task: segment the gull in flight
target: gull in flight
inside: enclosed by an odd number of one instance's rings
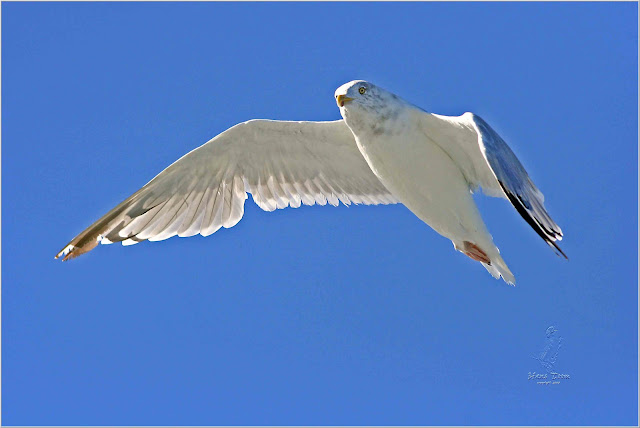
[[[471,194],[480,187],[486,195],[507,199],[543,240],[559,254],[566,256],[556,242],[562,239],[562,231],[545,210],[543,197],[516,156],[502,138],[480,117],[472,113],[451,117],[429,113],[369,82],[358,80],[341,85],[334,94],[343,120],[323,122],[252,120],[235,125],[179,159],[77,236],[55,256],[68,260],[91,250],[99,244],[118,242],[128,246],[145,240],[158,241],[174,236],[210,235],[222,227],[231,228],[242,218],[247,193],[251,193],[256,204],[265,211],[307,205],[365,204],[369,205],[401,203],[437,232],[452,241],[456,250],[479,262],[496,278],[502,277],[508,284],[515,284],[515,278],[502,258],[481,217]]]

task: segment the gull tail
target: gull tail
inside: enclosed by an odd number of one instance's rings
[[[502,277],[504,281],[511,285],[515,285],[515,277],[506,264],[500,255],[497,247],[493,246],[494,250],[490,256],[482,249],[477,245],[469,241],[464,241],[459,245],[454,243],[455,248],[472,259],[481,263],[494,278],[498,279]]]
[[[510,285],[515,286],[515,277],[506,264],[500,255],[496,255],[498,256],[494,256],[490,264],[481,263],[494,278],[498,279],[502,277],[504,281]]]

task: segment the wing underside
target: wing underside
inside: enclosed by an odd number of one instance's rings
[[[183,237],[199,234],[208,236],[222,227],[231,228],[242,218],[247,193],[251,193],[258,206],[267,211],[304,205],[373,204],[390,204],[398,202],[372,172],[360,152],[350,131],[342,120],[331,122],[293,122],[262,120],[253,120],[236,125],[184,156],[160,173],[156,177],[77,236],[55,256],[68,260],[91,250],[99,243],[122,242],[125,246],[147,240],[158,241],[177,235]]]

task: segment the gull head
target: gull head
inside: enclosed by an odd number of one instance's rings
[[[339,87],[335,92],[335,98],[341,114],[351,129],[358,128],[362,128],[379,129],[389,122],[398,118],[400,114],[407,105],[403,100],[394,94],[369,82],[362,80],[354,80]]]
[[[367,106],[368,105],[373,105],[376,98],[379,98],[382,93],[386,92],[372,83],[362,80],[355,80],[344,84],[335,91],[336,102],[340,108],[346,108],[347,104]]]

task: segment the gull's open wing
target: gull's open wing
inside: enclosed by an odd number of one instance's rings
[[[90,251],[98,244],[122,241],[123,245],[134,244],[145,240],[160,241],[176,235],[184,237],[200,234],[207,237],[221,227],[230,228],[242,218],[248,191],[262,210],[271,211],[289,206],[337,204],[388,204],[397,202],[370,169],[356,145],[353,135],[342,120],[330,122],[297,122],[262,120],[252,120],[234,126],[176,161],[139,190],[114,208],[76,237],[55,256],[66,260]]]
[[[420,118],[425,134],[449,154],[458,165],[468,181],[472,190],[481,187],[485,193],[491,196],[503,197],[509,200],[519,213],[546,243],[563,256],[568,258],[555,242],[562,239],[562,230],[551,218],[544,206],[544,196],[537,188],[516,156],[504,140],[480,117],[472,113],[466,113],[458,117],[443,116],[420,111]]]

